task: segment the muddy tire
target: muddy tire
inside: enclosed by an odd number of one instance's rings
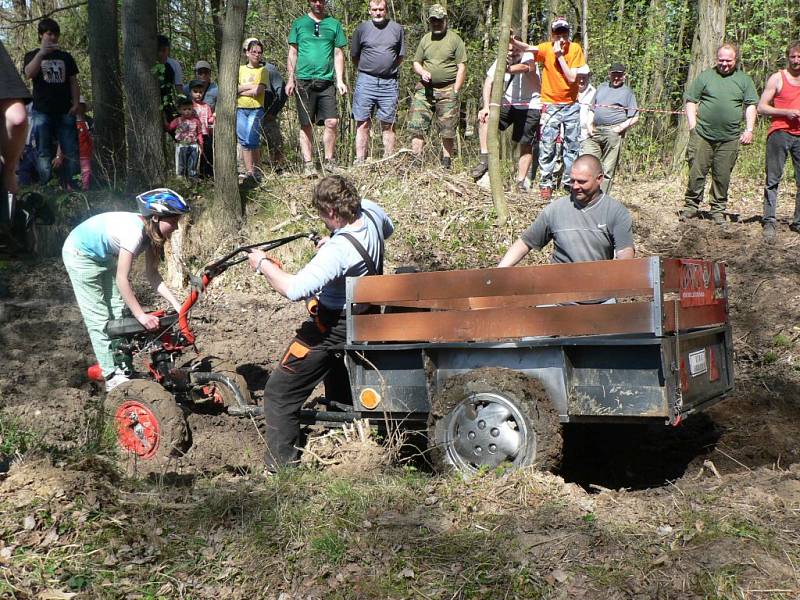
[[[176,403],[173,397],[156,382],[144,380],[135,380],[119,385],[107,394],[105,402],[106,411],[111,420],[117,444],[125,460],[143,461],[156,464],[169,459],[183,456],[191,444],[190,434],[183,410]]]
[[[226,376],[232,383],[238,387],[245,402],[245,406],[254,404],[246,381],[243,376],[237,373],[233,364],[215,357],[204,357],[201,362],[201,366],[197,370],[201,372],[214,372]],[[239,406],[239,402],[234,393],[228,386],[218,382],[212,382],[208,384],[208,393],[213,395],[213,401],[216,405],[226,408],[233,406]]]
[[[561,461],[562,437],[558,416],[543,385],[537,379],[509,369],[488,368],[474,371],[448,379],[440,392],[433,398],[428,424],[431,463],[436,470],[442,472],[456,470],[468,477],[482,468],[494,468],[505,463],[517,468],[532,465],[541,470],[553,470]]]

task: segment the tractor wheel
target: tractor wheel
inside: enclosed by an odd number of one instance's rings
[[[437,471],[457,470],[467,477],[484,468],[494,468],[507,463],[514,468],[533,465],[542,470],[553,470],[561,460],[562,436],[558,415],[540,381],[517,371],[497,368],[487,368],[452,377],[445,382],[442,390],[433,398],[428,423],[431,462]]]
[[[167,459],[183,456],[191,444],[191,438],[184,414],[171,395],[156,382],[144,380],[132,380],[118,386],[108,393],[105,402],[107,412],[111,417],[117,443],[125,458],[157,463]]]
[[[233,364],[215,357],[204,357],[201,362],[201,366],[197,370],[201,372],[214,372],[225,376],[238,388],[241,393],[245,406],[252,405],[253,403],[247,383],[243,376],[237,373]],[[226,408],[240,405],[234,393],[228,386],[220,382],[209,382],[199,388],[200,395],[205,398],[210,398],[214,405]]]

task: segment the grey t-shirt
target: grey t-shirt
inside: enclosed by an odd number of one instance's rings
[[[616,88],[612,87],[606,82],[599,87],[595,96],[594,103],[597,105],[607,105],[607,106],[596,106],[594,110],[594,126],[611,126],[619,124],[636,115],[638,106],[633,92],[627,85],[623,85]],[[608,106],[614,106],[614,108],[608,108]]]
[[[584,207],[567,195],[550,203],[521,235],[521,239],[529,248],[539,250],[552,240],[554,245],[551,263],[569,263],[613,259],[615,251],[634,246],[632,234],[632,219],[628,210],[619,202],[603,192],[600,197]]]
[[[404,57],[406,53],[404,31],[401,25],[394,21],[388,19],[383,27],[379,27],[369,20],[363,22],[356,28],[351,41],[351,56],[354,61],[358,59],[358,70],[367,74],[383,78],[397,78],[398,70],[395,63],[398,57]]]
[[[287,298],[294,301],[308,297],[319,291],[319,301],[327,308],[333,310],[342,310],[346,301],[346,278],[366,275],[368,271],[363,258],[350,240],[339,233],[348,233],[358,240],[371,257],[377,267],[380,260],[380,240],[379,233],[371,220],[362,214],[360,223],[347,225],[333,232],[329,240],[319,250],[312,260],[296,274],[286,294]],[[394,230],[392,221],[381,207],[369,200],[363,199],[361,203],[362,211],[369,211],[375,222],[381,229],[380,233],[384,239],[390,237]]]

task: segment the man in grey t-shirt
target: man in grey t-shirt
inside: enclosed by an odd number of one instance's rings
[[[592,108],[593,116],[589,124],[589,136],[582,144],[582,152],[596,156],[602,163],[604,174],[602,190],[607,193],[611,187],[624,137],[628,129],[638,121],[638,106],[633,92],[625,83],[625,66],[620,63],[613,63],[609,70],[609,81],[602,84],[597,90]]]
[[[370,20],[362,22],[356,29],[351,40],[351,58],[358,71],[353,97],[352,112],[357,125],[356,136],[356,164],[363,163],[367,157],[372,110],[377,109],[377,117],[381,124],[385,158],[394,153],[396,137],[394,127],[399,96],[398,77],[399,67],[405,56],[404,32],[402,26],[386,17],[387,8],[385,0],[371,0],[369,4]]]
[[[554,245],[551,263],[568,263],[601,260],[634,258],[635,252],[632,234],[632,220],[629,212],[623,205],[602,191],[603,172],[599,159],[590,155],[582,155],[574,162],[570,173],[572,184],[572,195],[561,197],[547,205],[535,220],[511,246],[498,264],[499,268],[514,266],[533,249],[540,250],[552,240]]]

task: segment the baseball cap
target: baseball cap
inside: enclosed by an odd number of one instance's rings
[[[197,87],[205,87],[205,82],[195,79],[189,83],[189,90],[191,90]]]
[[[432,5],[429,9],[428,14],[429,18],[443,19],[447,17],[447,13],[445,8],[441,5],[437,3]]]
[[[559,29],[566,29],[570,30],[571,28],[569,23],[566,18],[562,16],[557,16],[559,17],[555,17],[551,24],[551,31],[555,31]]]
[[[584,64],[583,66],[577,68],[576,72],[580,75],[589,75],[591,74],[591,70],[588,64]]]
[[[615,72],[624,73],[626,72],[626,68],[624,64],[617,62],[615,62],[611,64],[609,68],[609,72]]]
[[[195,65],[194,70],[197,71],[201,69],[206,69],[211,70],[211,64],[207,61],[203,60],[199,60]]]

